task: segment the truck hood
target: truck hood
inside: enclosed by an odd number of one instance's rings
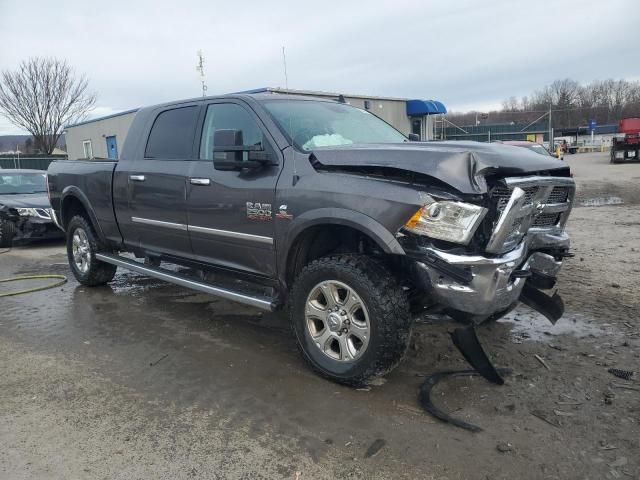
[[[378,167],[408,171],[428,176],[446,183],[463,194],[482,194],[488,192],[485,177],[489,175],[508,176],[519,176],[544,172],[548,172],[558,176],[569,176],[569,169],[566,163],[551,156],[545,156],[521,147],[492,143],[447,141],[443,142],[410,142],[399,144],[366,144],[319,148],[312,151],[312,156],[321,164],[329,169]]]
[[[48,197],[46,193],[35,193],[33,194],[0,194],[0,206],[5,206],[11,208],[50,208],[50,205]]]

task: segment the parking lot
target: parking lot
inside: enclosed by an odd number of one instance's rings
[[[288,478],[563,479],[640,478],[640,192],[640,164],[610,165],[607,153],[567,155],[579,188],[569,225],[575,256],[565,263],[558,286],[566,306],[565,316],[554,326],[524,305],[499,322],[482,327],[478,332],[496,364],[514,370],[501,388],[477,378],[454,378],[436,388],[435,401],[448,411],[485,429],[475,434],[441,423],[421,411],[416,392],[427,374],[443,370],[468,368],[446,333],[456,324],[443,318],[418,317],[407,359],[392,373],[371,388],[355,390],[320,379],[303,365],[283,314],[267,314],[121,270],[109,286],[90,289],[77,284],[68,270],[64,243],[43,243],[18,247],[0,255],[0,278],[30,274],[64,274],[70,279],[63,287],[0,300],[0,478]],[[637,372],[629,382],[609,374],[611,367]],[[0,285],[0,293],[16,286]]]

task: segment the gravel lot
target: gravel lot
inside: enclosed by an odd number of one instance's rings
[[[444,409],[485,428],[474,434],[440,423],[420,411],[416,393],[426,373],[467,367],[445,333],[456,325],[450,321],[420,318],[407,360],[381,383],[361,392],[321,380],[302,365],[282,315],[263,315],[256,311],[124,271],[108,286],[91,289],[76,284],[68,270],[63,244],[22,246],[0,256],[0,278],[29,273],[65,273],[71,279],[64,287],[0,300],[0,479],[286,478],[568,479],[640,478],[640,164],[609,165],[607,153],[567,156],[579,186],[578,201],[569,224],[575,257],[566,261],[559,287],[568,311],[555,327],[525,306],[479,332],[495,363],[515,371],[500,388],[477,378],[454,378],[437,387],[435,399]],[[606,371],[612,367],[636,371],[632,381],[620,380]]]

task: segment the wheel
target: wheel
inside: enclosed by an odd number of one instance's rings
[[[70,267],[76,279],[82,284],[88,286],[95,286],[104,284],[112,280],[115,274],[117,267],[100,261],[95,258],[96,253],[103,251],[90,223],[82,216],[76,216],[72,218],[67,227],[67,254]]]
[[[4,220],[0,219],[0,248],[8,248],[12,246],[13,239],[16,234],[16,227],[15,223],[9,220]]]
[[[403,290],[384,266],[369,257],[355,255],[328,256],[314,261],[302,270],[294,283],[289,302],[290,320],[303,358],[321,375],[336,382],[354,386],[365,385],[371,378],[387,373],[399,363],[408,347],[412,326],[408,300]]]

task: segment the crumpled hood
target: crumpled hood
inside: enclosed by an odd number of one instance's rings
[[[460,192],[466,194],[485,194],[488,188],[484,179],[487,175],[496,174],[503,176],[518,176],[552,170],[554,175],[569,176],[569,168],[566,163],[554,157],[541,155],[525,148],[493,143],[446,141],[444,142],[410,142],[399,144],[379,144],[347,145],[314,149],[311,153],[319,163],[328,167],[387,167],[427,175],[446,183]]]
[[[51,208],[50,206],[49,199],[46,193],[35,193],[33,194],[0,194],[0,206],[5,206],[11,208]]]

